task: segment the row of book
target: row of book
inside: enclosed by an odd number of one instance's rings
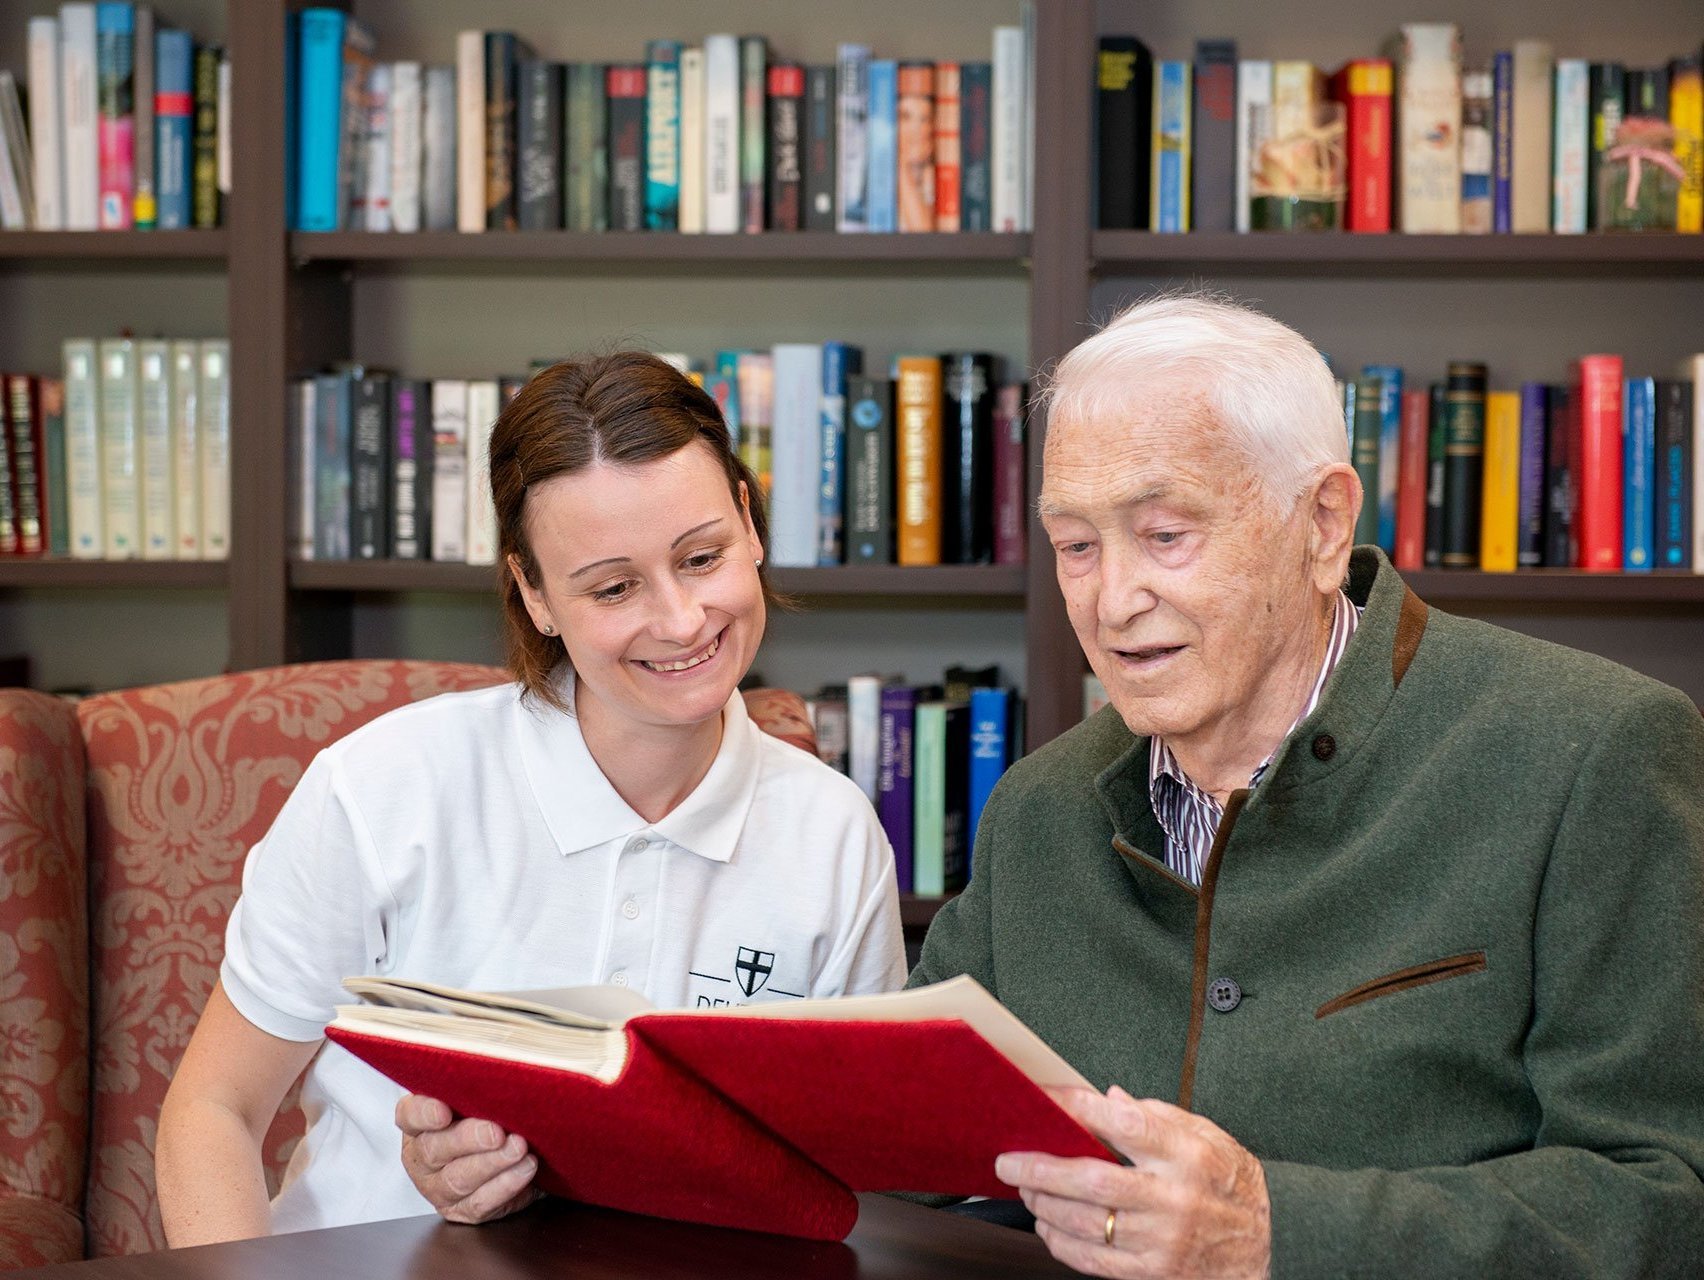
[[[1025,553],[1025,428],[1022,384],[998,382],[998,358],[984,353],[897,357],[886,377],[864,376],[862,350],[850,343],[782,343],[769,350],[719,352],[712,371],[697,369],[681,354],[667,357],[701,382],[721,407],[740,455],[758,475],[770,503],[769,563],[779,567],[857,564],[1022,564]],[[493,564],[497,552],[486,457],[492,424],[526,378],[423,380],[351,364],[295,381],[290,401],[296,465],[294,555],[304,559],[391,558]]]
[[[976,669],[949,667],[941,684],[920,686],[872,675],[854,676],[843,685],[827,686],[809,699],[821,759],[853,778],[871,800],[894,851],[900,892],[934,896],[962,888],[969,878],[976,830],[988,796],[1008,765],[1022,753],[1023,701],[1016,691],[1001,685],[998,667]]]
[[[307,9],[300,14],[292,226],[298,230],[640,230],[722,233],[778,231],[1021,231],[1029,228],[1032,23],[994,28],[990,61],[905,61],[875,57],[866,44],[840,44],[835,65],[812,65],[773,56],[766,37],[711,34],[695,45],[668,38],[648,41],[643,63],[550,62],[514,31],[461,31],[454,66],[376,60],[373,38],[357,19],[333,9]]]
[[[1665,229],[1704,231],[1704,64],[1697,44],[1662,66],[1641,68],[1556,55],[1552,43],[1540,39],[1518,40],[1486,68],[1464,68],[1460,27],[1452,23],[1404,24],[1386,56],[1355,59],[1329,76],[1307,61],[1239,60],[1234,40],[1199,39],[1193,61],[1156,59],[1135,36],[1102,36],[1098,51],[1098,219],[1100,227],[1219,231],[1344,229],[1357,232],[1472,233]]]
[[[230,397],[228,341],[126,339],[73,339],[64,343],[62,377],[10,374],[3,376],[5,436],[0,452],[0,554],[122,560],[220,560],[228,557],[230,521]]]
[[[1621,355],[1589,354],[1572,361],[1567,384],[1526,381],[1518,391],[1493,389],[1483,362],[1451,362],[1445,380],[1423,388],[1406,386],[1402,367],[1371,365],[1342,386],[1353,462],[1366,494],[1354,540],[1386,548],[1398,569],[1469,568],[1508,573],[1520,568],[1578,568],[1597,572],[1704,569],[1704,438],[1704,354],[1688,358],[1673,378],[1629,377]]]
[[[222,202],[230,188],[229,107],[231,66],[220,47],[196,44],[188,31],[159,26],[150,5],[106,1],[62,4],[57,15],[28,19],[28,114],[26,131],[17,83],[9,72],[0,72],[0,225],[8,229],[101,230],[209,228],[220,225]]]

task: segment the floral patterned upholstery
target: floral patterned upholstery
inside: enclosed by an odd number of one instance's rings
[[[241,865],[318,749],[392,708],[443,692],[485,686],[508,678],[499,667],[397,660],[355,660],[277,668],[99,695],[72,707],[41,695],[0,690],[0,950],[0,1084],[6,1107],[0,1126],[0,1268],[163,1248],[153,1177],[155,1126],[165,1090],[218,973],[226,918],[240,888]],[[802,699],[786,691],[754,690],[745,695],[754,723],[814,753],[814,739]],[[268,1175],[275,1183],[304,1124],[293,1093],[265,1141]],[[84,904],[84,848],[90,889]]]

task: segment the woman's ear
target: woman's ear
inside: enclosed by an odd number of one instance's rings
[[[529,583],[515,554],[511,553],[507,556],[506,565],[517,586],[535,628],[547,635],[555,634],[557,630],[550,610],[541,592]]]
[[[742,480],[739,484],[738,491],[742,517],[747,535],[750,554],[756,563],[761,564],[764,556],[762,544],[756,532],[751,513],[750,494],[746,482]]]

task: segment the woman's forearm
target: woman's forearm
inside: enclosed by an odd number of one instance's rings
[[[169,1095],[161,1116],[156,1155],[156,1176],[163,1225],[169,1245],[173,1248],[267,1235],[270,1231],[270,1213],[260,1145],[239,1117],[226,1107],[202,1098],[175,1102]]]

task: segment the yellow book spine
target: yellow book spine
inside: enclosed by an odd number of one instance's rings
[[[1675,132],[1675,153],[1685,170],[1677,202],[1676,231],[1695,233],[1704,232],[1704,71],[1696,60],[1674,65],[1670,88],[1670,122]]]
[[[1486,408],[1481,543],[1481,568],[1488,572],[1514,572],[1517,566],[1520,438],[1520,397],[1518,393],[1497,391],[1487,394]]]

